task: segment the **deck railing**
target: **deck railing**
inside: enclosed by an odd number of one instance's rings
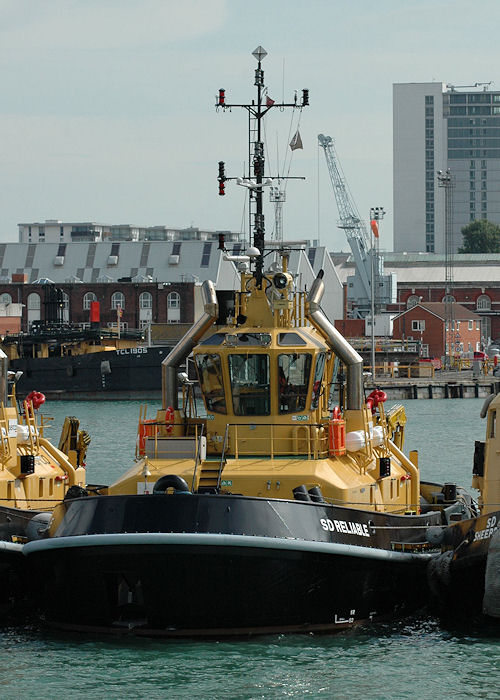
[[[220,444],[220,451],[211,451],[211,456],[223,460],[229,457],[240,457],[251,456],[272,458],[299,455],[303,458],[314,459],[322,458],[328,456],[328,423],[318,424],[299,423],[295,424],[255,423],[237,424],[226,424],[224,435],[214,445]],[[194,458],[196,470],[205,457],[205,451],[201,447],[205,434],[205,425],[201,422],[188,424],[189,435],[178,435],[178,428],[186,429],[184,424],[171,424],[164,421],[149,421],[142,424],[148,432],[144,433],[142,448],[138,443],[137,458],[145,456],[152,459],[172,458],[183,459]]]
[[[328,426],[321,424],[312,424],[300,423],[296,425],[267,423],[250,425],[232,424],[227,424],[227,443],[225,451],[226,456],[233,456],[237,459],[243,456],[267,457],[271,458],[300,455],[309,459],[316,459],[328,456]],[[249,427],[253,434],[249,436]]]

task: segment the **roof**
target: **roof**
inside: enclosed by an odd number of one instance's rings
[[[382,251],[382,256],[384,260],[384,274],[396,273],[399,284],[410,284],[414,286],[424,283],[444,284],[446,277],[445,258],[444,254],[391,252]],[[453,259],[453,281],[459,284],[477,284],[481,286],[489,283],[498,284],[499,280],[498,270],[500,266],[500,254],[454,254]],[[347,276],[354,273],[355,264],[352,255],[331,253],[337,272],[342,283],[346,283]]]
[[[446,319],[447,304],[440,302],[419,302],[414,306],[402,312],[395,317],[396,319],[419,307],[444,320]],[[453,308],[453,320],[463,321],[474,320],[480,321],[481,317],[461,304],[455,302],[452,304]]]

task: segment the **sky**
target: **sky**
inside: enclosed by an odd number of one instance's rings
[[[489,0],[229,0],[0,0],[0,241],[17,241],[19,223],[58,219],[69,222],[123,223],[240,231],[247,228],[245,188],[228,181],[224,198],[218,195],[218,160],[225,160],[227,176],[245,175],[247,164],[247,116],[245,110],[215,111],[215,95],[223,87],[229,103],[246,103],[255,97],[253,50],[261,44],[268,53],[262,64],[269,96],[291,102],[295,91],[310,90],[310,106],[301,112],[299,128],[304,148],[291,153],[288,144],[299,115],[274,109],[267,115],[265,129],[269,171],[306,179],[288,181],[283,212],[284,239],[317,239],[330,250],[349,250],[343,232],[337,228],[338,213],[324,157],[316,142],[319,132],[334,137],[337,154],[359,212],[368,219],[370,206],[383,206],[387,213],[381,227],[380,248],[392,250],[392,83],[439,81],[461,85],[493,81],[492,88],[500,91],[499,0]],[[274,227],[274,210],[266,204],[266,233]]]

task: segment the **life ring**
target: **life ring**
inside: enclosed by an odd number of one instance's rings
[[[346,440],[345,421],[341,416],[341,411],[339,406],[335,406],[332,411],[332,416],[329,422],[328,435],[328,447],[329,455],[337,457],[346,454]]]
[[[153,494],[166,493],[166,490],[170,487],[174,489],[174,493],[182,493],[191,494],[187,482],[181,477],[177,475],[164,475],[155,482],[153,489]]]
[[[150,420],[144,420],[139,423],[138,432],[138,452],[139,456],[145,456],[146,438],[154,436],[154,428],[152,427],[156,422],[155,418]]]
[[[175,417],[175,413],[173,408],[174,407],[170,406],[166,409],[165,417],[166,429],[167,434],[171,434],[173,430]]]
[[[25,401],[27,403],[31,403],[35,411],[46,401],[46,397],[43,393],[36,391],[32,391],[26,396]]]
[[[369,395],[366,400],[366,404],[369,409],[374,413],[379,403],[384,403],[387,399],[387,395],[385,391],[378,389],[374,389]]]

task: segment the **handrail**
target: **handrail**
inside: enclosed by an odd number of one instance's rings
[[[68,486],[77,485],[75,469],[63,453],[56,448],[45,438],[39,438],[39,442],[42,447],[58,462],[60,467],[68,474]]]
[[[225,436],[224,437],[223,448],[221,453],[221,457],[218,474],[216,490],[219,491],[221,480],[221,476],[225,457],[225,453],[227,445],[229,428],[229,424],[226,424]]]
[[[201,446],[204,429],[205,425],[202,423],[200,434],[198,438],[197,437],[198,442],[195,457],[195,462],[194,466],[192,482],[191,491],[194,492],[195,483],[198,465],[200,460]],[[196,440],[198,426],[195,423],[195,438]]]
[[[241,456],[250,454],[274,457],[279,456],[300,454],[307,455],[308,460],[316,453],[321,454],[326,457],[328,453],[328,438],[327,422],[308,424],[302,423],[293,424],[273,423],[256,424],[254,433],[251,442],[253,447],[257,443],[264,445],[260,451],[254,447],[250,449],[244,448],[238,434],[240,429],[246,427],[239,423],[226,424],[227,435],[224,439],[222,454],[225,458],[229,439],[229,435],[232,429],[234,440],[232,447],[232,452],[237,460]],[[289,449],[283,450],[277,450],[275,445],[279,442],[290,445]],[[259,429],[268,431],[268,435],[258,436]],[[304,450],[299,452],[297,445],[301,441],[304,445]],[[322,436],[318,435],[321,428],[325,431]],[[299,437],[298,431],[303,431],[303,436]]]

